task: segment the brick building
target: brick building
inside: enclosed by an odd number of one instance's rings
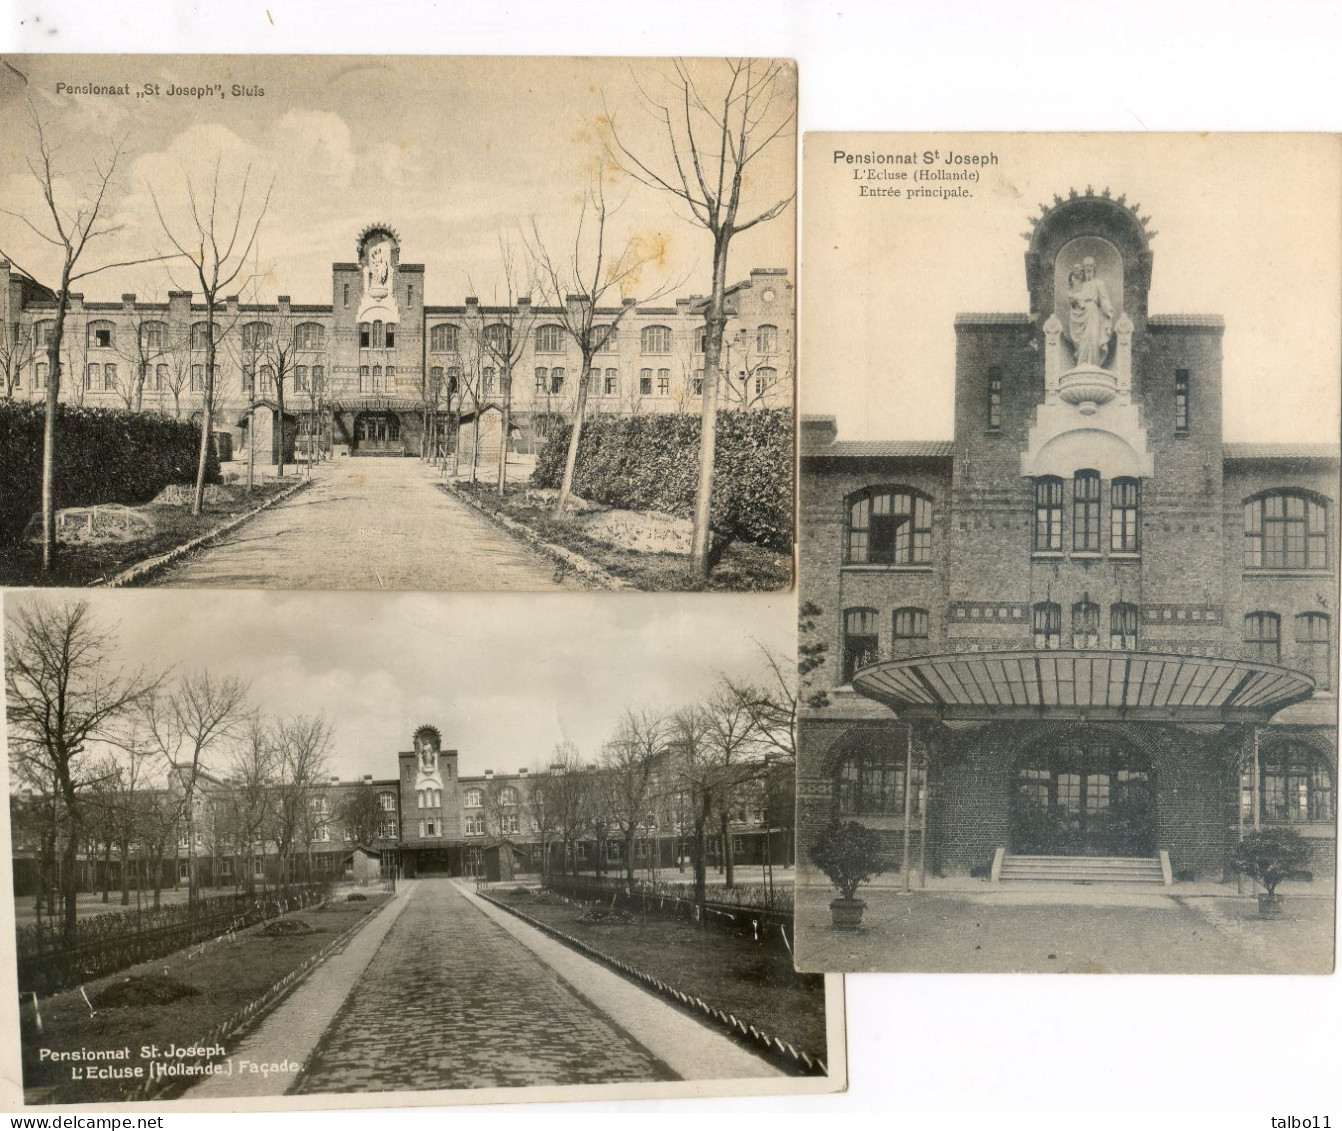
[[[1061,199],[1034,219],[1025,260],[1028,312],[957,315],[953,439],[918,442],[844,441],[832,417],[804,419],[801,460],[801,599],[813,613],[802,643],[824,644],[823,663],[808,679],[812,705],[801,724],[799,859],[828,819],[855,819],[882,831],[890,857],[943,874],[1221,880],[1230,846],[1247,828],[1290,823],[1311,840],[1314,875],[1336,869],[1338,450],[1332,446],[1222,442],[1222,318],[1147,310],[1153,258],[1144,218],[1107,192]]]
[[[497,453],[502,431],[503,371],[481,340],[515,335],[510,444],[531,451],[551,420],[572,412],[581,357],[556,318],[560,311],[522,298],[513,306],[491,306],[471,296],[455,306],[429,303],[425,264],[402,262],[400,240],[393,228],[375,223],[358,234],[355,262],[334,263],[330,302],[303,305],[282,294],[275,303],[250,303],[229,295],[216,313],[216,420],[225,452],[245,448],[252,405],[257,405],[258,450],[273,459],[279,442],[277,374],[283,383],[286,448],[303,451],[313,429],[326,449],[352,455],[416,455],[453,442],[446,420],[459,408],[470,425],[478,392],[482,456]],[[135,407],[198,419],[204,387],[206,324],[201,296],[173,290],[161,301],[144,301],[132,293],[113,303],[71,294],[63,341],[62,399],[101,406]],[[629,305],[589,374],[589,413],[697,412],[702,384],[703,297],[690,295],[662,305]],[[729,288],[722,403],[727,408],[786,407],[792,403],[793,289],[785,268],[760,268]],[[0,260],[0,318],[17,399],[44,398],[48,365],[45,348],[55,307],[54,297]],[[619,307],[598,309],[597,321],[620,314]]]
[[[460,774],[458,750],[443,748],[438,728],[426,725],[415,730],[410,749],[398,752],[396,777],[321,780],[302,788],[303,808],[290,834],[289,877],[367,881],[379,876],[476,875],[505,880],[519,872],[538,873],[542,862],[542,837],[531,795],[535,782],[551,771]],[[202,887],[273,886],[280,878],[279,850],[272,831],[248,847],[238,841],[238,802],[245,785],[203,769],[197,770],[192,831],[179,819],[158,863],[160,885],[170,887],[188,882],[192,858]],[[639,875],[689,870],[691,853],[689,805],[670,773],[658,774],[650,794],[648,826],[634,839],[634,866]],[[762,789],[741,792],[727,826],[734,864],[791,864],[791,813],[767,823]],[[37,849],[49,815],[42,798],[26,790],[11,799],[15,895],[33,894]],[[617,873],[624,869],[626,848],[622,834],[609,824],[600,838],[594,825],[573,842],[566,861],[559,829],[550,832],[553,869]],[[99,842],[96,820],[86,833],[89,842],[80,856],[80,886],[86,890],[122,886],[120,852]],[[130,887],[152,888],[152,863],[145,860],[145,843],[135,844],[129,861]],[[378,815],[359,829],[349,827],[350,801],[361,794]],[[706,859],[713,868],[722,864],[724,841],[716,827],[706,844]],[[139,796],[128,801],[144,808]],[[185,780],[174,795],[180,801]]]

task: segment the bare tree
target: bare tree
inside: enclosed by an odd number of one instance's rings
[[[285,403],[286,389],[294,377],[297,357],[296,325],[292,316],[281,312],[270,325],[270,331],[259,344],[258,357],[265,380],[262,392],[274,392],[276,399],[276,426],[279,430],[276,459],[278,477],[283,478],[285,458]]]
[[[126,363],[126,375],[118,377],[115,391],[120,395],[127,409],[138,411],[142,409],[145,389],[151,375],[158,377],[157,367],[169,353],[171,328],[168,323],[166,310],[157,310],[152,294],[144,303],[137,303],[129,322],[129,335],[118,333],[116,352]],[[158,392],[163,391],[156,379],[153,386]]]
[[[205,669],[183,675],[169,694],[151,700],[145,713],[153,744],[167,763],[166,770],[180,800],[182,822],[185,826],[188,860],[188,903],[193,906],[198,899],[197,848],[197,827],[202,807],[198,792],[201,774],[212,751],[242,732],[249,714],[248,702],[249,684],[235,676],[217,676]]]
[[[121,726],[153,695],[159,680],[142,669],[128,673],[113,663],[113,634],[95,625],[86,602],[51,603],[35,601],[16,607],[5,633],[6,710],[11,760],[29,765],[26,776],[50,785],[65,835],[61,874],[65,939],[72,944],[75,935],[78,850],[84,829],[86,793],[101,775],[94,762],[99,744],[117,744]]]
[[[231,810],[231,824],[242,861],[244,888],[249,893],[254,892],[255,883],[254,861],[259,848],[263,856],[271,819],[272,796],[277,783],[276,753],[272,731],[263,718],[254,714],[249,720],[244,734],[236,745],[229,765],[231,782],[228,800]]]
[[[570,436],[555,514],[561,517],[569,503],[586,410],[595,356],[617,337],[619,323],[635,304],[625,300],[643,268],[660,254],[660,247],[648,248],[646,242],[629,238],[613,256],[607,249],[607,222],[618,208],[608,208],[605,196],[606,165],[599,164],[584,191],[570,244],[563,258],[551,254],[533,218],[531,253],[536,262],[540,287],[558,311],[556,317],[566,336],[573,341],[580,357]],[[599,304],[613,291],[623,300],[617,307],[598,313]],[[650,302],[670,291],[677,283],[667,283],[645,299]]]
[[[47,344],[48,376],[44,430],[42,498],[42,537],[43,571],[51,571],[56,555],[55,477],[56,419],[59,401],[61,372],[60,359],[71,286],[80,280],[110,269],[162,261],[169,256],[157,255],[84,266],[86,254],[93,243],[122,231],[124,226],[109,222],[105,217],[116,194],[116,173],[124,151],[125,138],[115,141],[108,155],[92,158],[85,186],[76,187],[76,178],[57,168],[58,149],[52,144],[34,103],[28,102],[33,138],[33,153],[26,159],[28,168],[43,197],[45,209],[36,219],[0,207],[0,212],[15,219],[51,248],[55,265],[49,273],[59,281],[46,289],[55,293],[56,308]],[[0,257],[7,258],[19,273],[40,287],[39,279],[0,247]]]
[[[486,309],[477,308],[477,315],[470,328],[477,341],[481,354],[497,367],[500,393],[501,419],[501,436],[497,473],[497,490],[501,497],[506,491],[509,436],[512,425],[513,380],[519,362],[526,352],[528,339],[537,318],[531,298],[537,280],[526,276],[515,249],[505,240],[500,240],[500,264],[503,292],[499,297],[503,304]]]
[[[153,185],[148,188],[161,229],[176,253],[190,263],[205,304],[206,349],[200,446],[191,514],[200,515],[203,506],[205,474],[212,436],[215,389],[217,337],[216,332],[217,312],[220,296],[241,277],[268,209],[271,186],[267,186],[253,220],[246,220],[252,167],[247,167],[234,206],[221,198],[220,178],[222,154],[216,160],[211,181],[200,195],[190,174],[184,171],[185,190],[190,222],[169,223]]]
[[[369,783],[363,783],[355,789],[344,794],[335,807],[335,818],[344,831],[346,838],[356,844],[372,844],[378,837],[383,817],[383,813],[376,788]]]
[[[653,821],[654,789],[659,769],[668,751],[671,728],[665,716],[646,710],[637,712],[627,710],[615,734],[604,748],[601,765],[611,821],[622,836],[625,849],[626,878],[632,883],[634,876],[634,853],[640,829],[646,830]]]
[[[0,372],[3,376],[5,399],[11,399],[21,379],[23,371],[32,364],[35,354],[34,342],[32,333],[25,333],[22,324],[18,322],[6,323],[0,324]]]
[[[676,60],[665,99],[644,90],[645,105],[660,127],[666,153],[638,155],[628,147],[613,115],[608,111],[611,145],[622,168],[638,182],[670,195],[712,238],[712,284],[705,310],[705,365],[700,442],[700,470],[692,534],[691,571],[706,578],[710,569],[710,524],[718,400],[725,324],[729,250],[733,237],[784,213],[796,193],[777,198],[754,175],[753,164],[776,140],[791,136],[795,112],[795,71],[789,62],[734,59],[724,61],[725,73],[712,94],[701,87],[699,65]],[[758,204],[749,198],[753,190],[765,198]]]
[[[724,882],[728,888],[734,886],[734,866],[730,828],[733,809],[740,798],[743,788],[762,781],[767,764],[759,754],[752,714],[729,686],[724,686],[708,700],[705,710],[707,743],[712,756],[705,765],[713,779],[713,802],[719,821]]]
[[[273,793],[274,834],[279,862],[281,888],[285,888],[292,879],[293,858],[299,847],[309,856],[312,844],[324,821],[314,811],[314,803],[320,794],[319,786],[324,775],[332,744],[332,732],[329,722],[322,716],[299,716],[279,722],[275,730],[277,761],[277,783]]]

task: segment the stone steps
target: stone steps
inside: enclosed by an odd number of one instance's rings
[[[1109,883],[1135,883],[1164,885],[1167,879],[1159,856],[1145,857],[1052,856],[1004,854],[999,875],[1000,882]]]

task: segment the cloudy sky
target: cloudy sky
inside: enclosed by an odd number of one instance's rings
[[[96,249],[112,263],[166,249],[147,190],[153,185],[174,224],[184,221],[184,173],[201,182],[218,161],[227,198],[235,199],[242,175],[250,165],[253,189],[274,183],[259,249],[259,298],[288,293],[298,302],[330,302],[332,262],[353,260],[359,229],[372,222],[387,222],[401,234],[403,261],[426,263],[429,302],[458,302],[472,289],[484,300],[506,295],[498,269],[500,236],[518,241],[534,217],[548,243],[570,239],[579,199],[603,151],[603,117],[608,109],[632,150],[659,163],[667,156],[638,87],[659,100],[670,93],[668,66],[656,61],[357,57],[10,56],[0,61],[0,198],[27,216],[41,207],[24,161],[32,148],[27,106],[30,99],[60,144],[58,167],[71,177],[62,187],[73,191],[90,158],[106,154],[108,139],[127,138],[116,215],[125,231]],[[654,256],[634,295],[684,279],[684,293],[707,291],[711,264],[707,236],[675,211],[668,196],[612,174],[607,203],[619,205],[607,238],[621,246],[629,238]],[[732,248],[732,277],[745,277],[752,266],[793,266],[795,213],[742,234]],[[791,194],[795,184],[795,138],[789,133],[762,156],[747,187],[748,202],[759,208]],[[115,298],[125,291],[161,296],[171,285],[160,266],[105,272],[82,285],[88,298]],[[0,245],[32,272],[48,272],[52,252],[11,217],[0,216]],[[59,84],[130,87],[130,96],[57,93]],[[711,90],[722,72],[720,60],[697,62],[697,77]],[[209,89],[217,83],[226,97],[168,96],[169,87]],[[148,84],[158,84],[159,96],[136,97]],[[233,97],[234,85],[258,93]]]
[[[342,776],[395,776],[395,753],[410,748],[411,733],[422,723],[439,727],[445,746],[459,749],[463,774],[544,765],[557,742],[568,739],[592,757],[626,708],[674,709],[712,692],[719,675],[762,680],[767,676],[759,646],[790,655],[794,648],[795,611],[790,595],[662,595],[642,594],[504,595],[212,592],[102,591],[87,595],[100,624],[115,628],[124,664],[234,674],[250,679],[253,699],[267,714],[324,714],[333,722],[336,741],[331,771]],[[6,621],[23,602],[56,598],[9,592],[5,597]]]
[[[1218,313],[1224,316],[1224,432],[1227,439],[1338,441],[1340,372],[1342,368],[1342,147],[1334,135],[1017,134],[811,134],[805,140],[802,394],[805,411],[838,415],[841,438],[948,438],[953,434],[954,316],[959,311],[1027,311],[1024,259],[1029,217],[1057,194],[1108,187],[1151,217],[1153,269],[1149,308],[1152,313]],[[832,160],[836,147],[852,152],[940,150],[998,154],[969,200],[858,198],[852,167]]]

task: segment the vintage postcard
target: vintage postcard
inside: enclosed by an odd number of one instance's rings
[[[368,57],[18,55],[0,58],[0,426],[0,584],[228,588],[455,590],[657,589],[784,590],[792,586],[796,68],[783,60]]]
[[[647,597],[637,618],[603,595],[296,594],[77,592],[28,591],[4,596],[11,900],[2,944],[15,1007],[5,1010],[5,1098],[14,1106],[133,1104],[220,1110],[833,1091],[844,1087],[842,979],[796,973],[793,955],[794,688],[790,676],[796,617],[791,596]]]
[[[805,676],[799,746],[798,961],[803,970],[976,972],[1327,973],[1333,969],[1336,865],[1338,534],[1342,151],[1338,137],[1293,135],[808,135],[804,143],[805,265],[799,648]]]

